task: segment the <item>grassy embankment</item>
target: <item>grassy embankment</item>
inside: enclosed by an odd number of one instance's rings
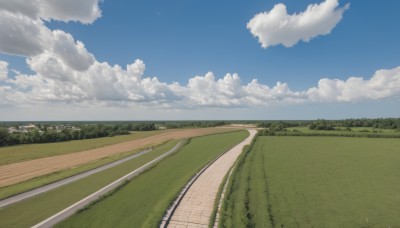
[[[101,138],[103,141],[100,140],[100,138],[67,142],[42,144],[36,144],[10,147],[0,148],[0,156],[7,157],[9,161],[13,160],[15,161],[23,159],[27,160],[32,157],[34,153],[38,153],[38,156],[53,156],[51,150],[59,155],[77,152],[109,145],[122,142],[143,138],[160,133],[153,130],[153,132],[139,132],[129,135]],[[46,175],[41,176],[9,186],[0,187],[0,200],[29,190],[40,187],[53,182],[66,178],[85,171],[90,170],[123,158],[127,157],[140,151],[143,148],[138,148],[134,150],[102,158],[79,166],[57,171]],[[12,156],[12,152],[17,153]]]
[[[29,227],[45,219],[78,201],[110,183],[122,176],[138,168],[169,150],[176,145],[177,141],[171,141],[163,145],[148,153],[119,165],[101,172],[92,175],[72,183],[42,194],[9,206],[4,208],[0,209],[0,227]]]
[[[400,143],[399,139],[351,138],[325,137],[259,137],[253,148],[243,159],[234,175],[227,191],[220,227],[357,227],[394,227],[400,225],[400,199],[399,195],[400,189],[400,155],[399,151]]]
[[[242,131],[229,133],[219,134],[194,138],[179,152],[169,157],[161,162],[154,168],[134,179],[116,192],[111,196],[103,199],[89,208],[75,215],[61,223],[56,227],[158,227],[163,215],[168,207],[177,196],[180,191],[194,174],[214,158],[224,152],[229,148],[243,140],[248,136],[248,132]]]
[[[35,144],[21,145],[5,147],[0,147],[0,165],[8,164],[30,160],[66,154],[88,150],[128,141],[147,137],[149,136],[158,134],[164,131],[148,131],[146,132],[136,132],[132,134],[128,135],[123,135],[112,137],[105,137],[93,139],[77,140],[65,142],[51,143]]]

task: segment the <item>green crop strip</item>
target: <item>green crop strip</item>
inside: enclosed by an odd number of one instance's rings
[[[251,151],[245,154],[232,176],[230,187],[225,195],[225,203],[222,210],[220,227],[394,227],[400,224],[398,213],[400,206],[399,196],[400,160],[400,141],[396,139],[370,138],[318,137],[271,137],[259,136]]]

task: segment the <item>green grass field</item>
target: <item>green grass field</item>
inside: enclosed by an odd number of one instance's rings
[[[170,204],[190,179],[198,171],[210,161],[218,155],[224,152],[229,148],[243,140],[248,136],[248,132],[243,131],[229,133],[219,134],[194,138],[182,150],[159,163],[156,167],[137,177],[111,196],[101,200],[90,208],[75,215],[61,223],[56,227],[158,227],[163,215]]]
[[[400,131],[392,129],[375,129],[371,127],[357,127],[349,128],[352,130],[347,132],[345,127],[336,128],[336,130],[311,130],[306,127],[294,127],[290,128],[287,128],[286,131],[278,132],[277,135],[286,135],[290,136],[291,135],[304,134],[305,136],[310,135],[321,135],[336,136],[334,135],[341,136],[365,137],[400,137]]]
[[[13,163],[30,160],[46,157],[54,156],[71,153],[92,149],[123,142],[137,139],[161,133],[163,131],[149,131],[145,132],[136,132],[132,134],[128,135],[124,135],[112,137],[107,137],[92,139],[81,140],[77,140],[65,142],[53,143],[35,144],[21,145],[6,147],[0,147],[0,165],[10,164]]]
[[[0,227],[11,227],[15,228],[20,227],[29,227],[58,212],[112,182],[122,176],[136,169],[167,151],[176,145],[177,141],[171,141],[163,145],[148,153],[119,165],[69,184],[40,195],[31,198],[9,206],[4,208],[0,209]]]
[[[221,227],[400,227],[400,140],[396,139],[327,137],[259,137],[251,151],[244,156],[230,182],[222,212]]]

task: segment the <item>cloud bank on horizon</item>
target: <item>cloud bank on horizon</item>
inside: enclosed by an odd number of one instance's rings
[[[84,44],[76,39],[70,34],[60,30],[52,30],[46,26],[46,21],[54,20],[67,22],[73,21],[85,24],[91,24],[101,17],[100,0],[49,1],[35,0],[28,3],[22,0],[2,0],[0,4],[0,53],[25,57],[27,65],[35,73],[30,75],[24,74],[15,69],[9,69],[7,62],[0,60],[0,106],[12,106],[45,104],[57,102],[63,102],[79,104],[101,104],[120,106],[155,106],[181,109],[205,107],[245,107],[260,106],[278,103],[335,102],[355,102],[365,100],[373,100],[400,96],[400,68],[378,70],[368,80],[361,77],[351,77],[346,80],[324,78],[319,80],[315,86],[301,91],[293,91],[287,83],[278,82],[272,87],[259,83],[256,78],[248,83],[243,82],[238,74],[227,74],[218,80],[212,72],[189,79],[186,85],[162,82],[156,77],[145,77],[145,63],[138,59],[124,68],[119,65],[113,66],[106,62],[100,62],[86,49]],[[338,0],[327,0],[320,4],[311,5],[303,12],[289,16],[283,4],[276,5],[271,11],[256,15],[247,25],[253,34],[257,37],[264,48],[280,44],[289,47],[294,45],[301,40],[308,41],[317,36],[328,34],[342,18],[344,12],[349,6],[338,8]],[[10,77],[10,72],[14,73],[15,77]]]

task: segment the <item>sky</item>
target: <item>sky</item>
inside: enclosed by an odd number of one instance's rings
[[[399,1],[386,0],[378,1],[346,0],[248,0],[222,1],[174,0],[169,1],[153,0],[68,0],[33,0],[28,2],[23,0],[0,0],[0,121],[31,120],[142,120],[277,119],[332,119],[400,117],[400,26]]]

